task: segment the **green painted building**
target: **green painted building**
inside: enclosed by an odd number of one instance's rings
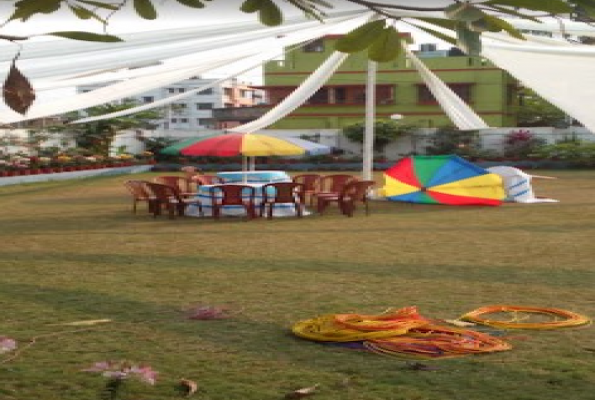
[[[483,58],[466,56],[457,51],[438,51],[427,45],[422,45],[427,51],[416,52],[419,58],[444,82],[458,94],[492,127],[516,126],[517,92],[517,81],[506,72]],[[303,105],[291,114],[268,128],[272,129],[335,129],[364,120],[366,70],[368,62],[364,51],[349,56],[343,64],[326,84]],[[376,114],[378,119],[387,119],[397,113],[403,116],[402,122],[423,127],[436,127],[452,124],[424,84],[416,70],[402,54],[396,61],[378,64],[376,95]],[[289,52],[285,59],[270,62],[264,65],[264,89],[267,93],[269,106],[277,105],[327,59],[334,50],[334,45],[340,36],[332,35],[310,43],[302,48]]]

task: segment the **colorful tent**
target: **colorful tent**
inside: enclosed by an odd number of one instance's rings
[[[415,203],[459,205],[500,205],[506,196],[501,177],[491,173],[455,155],[446,155],[442,156],[413,156],[402,159],[384,173],[385,183],[382,192],[388,200]]]

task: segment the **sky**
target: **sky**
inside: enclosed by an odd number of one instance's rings
[[[131,6],[114,14],[109,20],[108,33],[117,35],[122,33],[173,29],[199,25],[209,25],[237,21],[253,21],[257,19],[256,14],[250,14],[242,13],[239,9],[244,0],[217,0],[205,1],[206,8],[202,9],[194,9],[183,6],[174,0],[155,0],[158,12],[158,19],[150,21],[144,20],[136,15]],[[78,30],[99,33],[103,33],[103,25],[96,20],[80,20],[64,5],[60,11],[45,15],[36,15],[24,23],[12,21],[0,28],[0,34],[29,36],[55,31]],[[0,21],[8,18],[12,12],[14,2],[0,2]],[[276,1],[287,16],[301,16],[302,12],[282,1]],[[258,84],[261,79],[261,71],[257,69],[240,77],[242,80]],[[416,0],[415,6],[436,6],[448,4],[452,0]],[[424,34],[412,32],[417,44],[424,43],[439,43],[439,41]],[[359,7],[341,0],[333,0],[334,10],[341,11]],[[54,91],[38,92],[39,97],[46,99],[63,96],[65,91]],[[222,77],[226,73],[223,69],[217,73],[211,73],[206,77]],[[387,3],[411,4],[410,0],[387,1]],[[41,36],[34,40],[48,40],[53,37]]]

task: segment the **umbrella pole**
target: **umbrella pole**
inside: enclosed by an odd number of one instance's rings
[[[243,182],[244,184],[247,183],[247,175],[248,161],[248,157],[246,156],[242,156],[242,168]]]
[[[249,158],[249,169],[250,171],[254,171],[256,169],[255,164],[256,166],[255,160],[256,162],[256,157],[254,156],[250,157]]]

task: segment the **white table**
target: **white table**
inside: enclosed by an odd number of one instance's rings
[[[210,188],[218,185],[201,185],[196,196],[201,202],[204,216],[208,217],[212,216],[212,205]],[[273,206],[273,217],[287,217],[296,216],[295,207],[293,203],[279,203],[274,205]],[[227,205],[222,207],[221,212],[221,216],[246,216],[245,207],[237,205]],[[266,183],[247,183],[246,185],[255,188],[256,195],[254,201],[257,216],[260,211],[260,205],[263,199],[262,188]],[[198,207],[194,205],[189,205],[186,211],[186,215],[191,216],[199,217]],[[303,215],[309,215],[310,213],[304,210]],[[249,191],[246,190],[246,197],[249,197]],[[273,188],[268,188],[273,192]]]
[[[226,183],[238,183],[243,184],[244,182],[251,183],[263,183],[286,182],[290,182],[291,178],[285,171],[271,170],[261,170],[257,171],[233,171],[219,172],[215,175],[224,179]]]

